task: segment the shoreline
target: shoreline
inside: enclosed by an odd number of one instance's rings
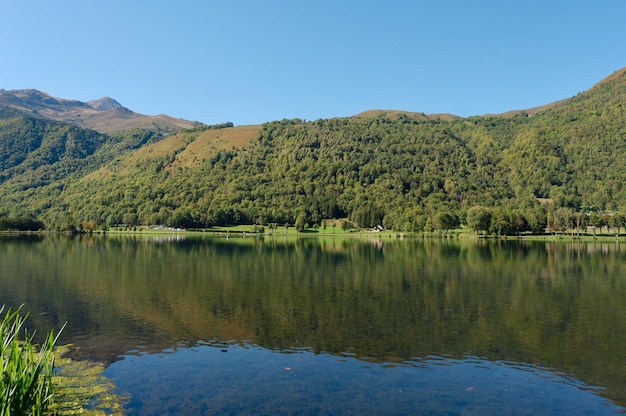
[[[372,237],[377,236],[383,239],[422,239],[461,240],[526,241],[565,242],[626,242],[626,234],[606,234],[568,233],[522,234],[517,236],[479,235],[472,231],[462,229],[445,232],[421,232],[417,233],[405,232],[398,232],[391,230],[378,231],[362,230],[345,230],[323,231],[311,229],[299,232],[293,227],[270,230],[255,230],[253,225],[239,225],[202,229],[195,229],[140,227],[135,227],[131,229],[124,227],[102,230],[79,232],[53,231],[48,230],[32,231],[0,231],[0,236],[74,235],[79,236],[85,235],[140,236],[211,236],[228,238],[233,237],[286,237],[307,238],[330,237],[351,238]]]

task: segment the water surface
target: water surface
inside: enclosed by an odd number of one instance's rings
[[[61,341],[76,344],[74,355],[108,362],[107,373],[131,398],[127,406],[130,414],[546,414],[610,414],[622,411],[626,401],[626,255],[617,244],[433,241],[384,239],[184,238],[141,238],[100,236],[71,238],[45,237],[0,239],[0,302],[12,306],[25,303],[34,324],[43,331],[69,323]]]

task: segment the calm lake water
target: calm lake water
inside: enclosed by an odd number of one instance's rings
[[[615,243],[472,242],[381,239],[264,238],[122,237],[5,236],[0,238],[0,304],[15,307],[23,303],[32,323],[41,333],[68,323],[60,342],[75,344],[73,356],[107,362],[106,373],[129,398],[128,415],[318,414],[323,415],[375,414],[486,415],[599,415],[624,413],[626,404],[626,247]]]

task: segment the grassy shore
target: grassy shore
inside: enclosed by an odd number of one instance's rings
[[[584,241],[588,242],[601,241],[626,241],[626,233],[623,232],[619,234],[605,232],[595,234],[570,232],[537,234],[525,233],[518,235],[500,236],[492,234],[484,235],[479,235],[475,231],[465,228],[443,231],[421,232],[414,233],[389,230],[351,229],[345,230],[338,227],[312,228],[302,231],[297,231],[295,227],[279,227],[275,229],[269,229],[265,226],[261,232],[252,225],[231,226],[214,227],[202,230],[191,230],[186,232],[194,234],[214,234],[224,236],[249,235],[296,236],[302,237],[311,236],[341,236],[345,237],[376,236],[383,238],[431,238],[476,239],[523,240],[552,241]]]
[[[626,242],[626,229],[622,228],[617,235],[612,231],[603,230],[595,233],[572,231],[539,234],[523,233],[519,235],[502,236],[493,234],[478,234],[474,231],[466,228],[442,231],[422,232],[409,232],[389,230],[377,230],[352,228],[346,229],[336,226],[309,228],[299,232],[294,226],[280,226],[273,228],[269,226],[247,225],[234,225],[232,226],[218,226],[202,229],[188,229],[158,226],[138,226],[130,227],[122,226],[112,227],[106,230],[91,231],[87,234],[163,236],[183,235],[190,236],[206,236],[210,235],[223,237],[250,236],[320,237],[361,237],[366,236],[384,238],[429,238],[452,239],[483,239],[506,240],[561,241],[602,242],[611,241]],[[7,231],[0,234],[44,234],[48,231],[32,232],[11,232]]]

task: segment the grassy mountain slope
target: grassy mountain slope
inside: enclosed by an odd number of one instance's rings
[[[153,164],[161,165],[167,171],[177,168],[195,168],[220,151],[234,148],[245,148],[249,142],[258,136],[262,126],[241,126],[232,128],[216,129],[210,129],[195,131],[184,131],[139,148],[125,158],[116,158],[114,162],[103,166],[89,174],[81,178],[81,182],[102,181],[113,176],[135,175],[141,172],[141,167]]]
[[[15,173],[13,180],[0,186],[0,208],[4,213],[37,215],[50,224],[97,226],[101,224],[165,224],[189,227],[239,223],[319,223],[322,219],[348,217],[359,225],[368,227],[381,223],[398,230],[420,230],[425,228],[443,228],[465,220],[475,206],[490,207],[493,227],[499,232],[514,225],[540,229],[566,212],[571,220],[576,212],[617,212],[626,210],[626,118],[622,109],[626,101],[626,71],[619,71],[587,91],[534,112],[466,118],[394,111],[371,111],[354,117],[312,121],[286,120],[254,126],[186,130],[158,141],[141,141],[116,154],[124,141],[105,143],[92,153],[84,153],[89,169],[75,170],[43,185],[28,188],[11,186],[33,175],[33,169]],[[6,142],[6,150],[18,144]]]

